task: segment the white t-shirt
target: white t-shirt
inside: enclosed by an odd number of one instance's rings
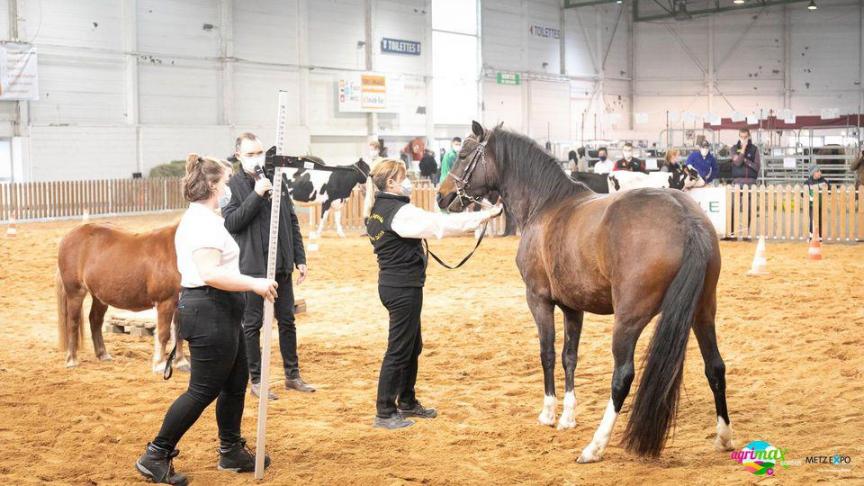
[[[239,247],[224,225],[224,219],[203,204],[192,202],[180,221],[175,237],[175,243],[178,269],[181,275],[181,285],[188,288],[205,286],[206,284],[199,274],[197,266],[192,257],[193,252],[199,249],[208,248],[219,250],[221,254],[219,265],[234,273],[239,273]]]
[[[611,160],[607,159],[606,161],[597,161],[593,167],[594,173],[599,174],[607,174],[611,172],[614,166],[614,164]]]

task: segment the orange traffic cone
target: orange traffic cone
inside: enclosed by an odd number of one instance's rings
[[[811,260],[821,260],[822,258],[821,243],[817,237],[811,238],[808,250],[808,258]]]
[[[767,270],[766,247],[764,237],[760,236],[756,251],[753,260],[751,268],[747,273],[748,276],[768,275],[769,273]]]
[[[8,237],[13,237],[17,236],[16,218],[12,217],[11,217],[7,228],[6,235]]]

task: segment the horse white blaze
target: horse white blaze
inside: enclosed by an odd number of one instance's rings
[[[717,435],[714,444],[716,450],[720,452],[730,451],[734,449],[732,441],[732,433],[731,426],[725,422],[722,417],[718,416],[717,427]]]
[[[563,404],[563,411],[558,423],[558,430],[574,428],[576,424],[576,409],[577,401],[575,395],[575,391],[570,391],[565,393]]]
[[[550,426],[555,425],[557,401],[555,395],[546,395],[544,398],[543,407],[538,417],[539,424]]]
[[[615,411],[614,404],[611,398],[610,398],[599,426],[595,433],[591,442],[583,450],[577,461],[579,463],[589,463],[601,460],[606,447],[611,437],[611,434],[618,416]]]

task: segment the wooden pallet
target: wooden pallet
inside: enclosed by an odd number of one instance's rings
[[[138,337],[146,337],[153,336],[156,326],[156,320],[133,316],[129,316],[122,314],[107,316],[105,327],[107,331],[114,333],[123,333]]]
[[[106,316],[104,328],[106,332],[130,334],[128,335],[139,337],[146,337],[153,336],[156,326],[156,313],[154,308],[150,310],[136,313],[125,311],[119,311]],[[299,299],[295,301],[295,315],[307,312],[307,308],[305,299]]]

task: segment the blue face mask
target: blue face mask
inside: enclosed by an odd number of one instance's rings
[[[221,209],[228,205],[231,199],[232,195],[231,191],[229,186],[225,185],[224,190],[224,194],[218,198],[218,204]]]

